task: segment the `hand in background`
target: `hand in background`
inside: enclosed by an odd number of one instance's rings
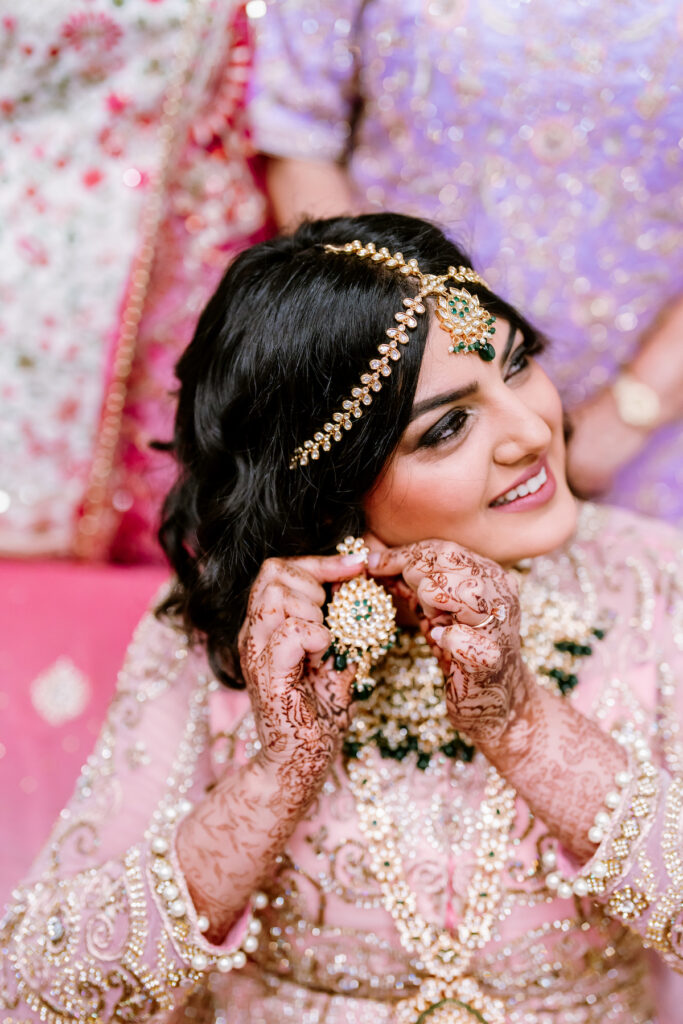
[[[572,433],[567,449],[567,476],[571,487],[579,497],[588,498],[601,495],[609,490],[618,471],[637,456],[647,442],[648,431],[624,423],[618,415],[615,399],[609,389],[604,389],[588,401],[572,410],[569,417],[572,428]]]
[[[647,427],[628,425],[619,415],[617,403],[610,387],[606,388],[569,413],[573,432],[568,447],[567,475],[571,485],[579,496],[588,497],[603,493],[609,489],[616,474],[639,454],[654,429],[678,419],[683,412],[683,296],[667,305],[645,335],[640,349],[626,370],[632,376],[652,391],[658,400],[659,412],[655,423]]]

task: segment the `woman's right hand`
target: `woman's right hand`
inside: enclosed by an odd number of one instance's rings
[[[331,659],[321,660],[333,639],[324,624],[322,607],[327,599],[323,584],[344,581],[362,572],[362,560],[340,556],[310,557],[290,559],[271,558],[264,563],[251,591],[247,615],[239,636],[240,661],[252,706],[261,747],[259,758],[264,767],[276,775],[282,796],[288,805],[302,813],[315,795],[348,727],[354,669],[336,672]]]
[[[336,556],[269,560],[264,563],[251,591],[247,614],[239,636],[240,663],[251,701],[261,749],[258,755],[236,770],[228,771],[181,823],[177,841],[178,854],[196,910],[209,919],[208,937],[219,943],[253,892],[271,875],[278,856],[317,794],[348,725],[354,669],[335,672],[331,657],[324,662],[322,656],[331,643],[331,636],[323,623],[324,583],[341,582],[362,572],[362,561]]]

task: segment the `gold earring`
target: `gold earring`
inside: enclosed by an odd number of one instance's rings
[[[382,659],[396,641],[396,610],[392,598],[385,588],[371,578],[362,576],[343,582],[327,606],[326,623],[334,639],[330,652],[335,656],[335,668],[342,671],[349,663],[357,665],[354,683],[354,696],[358,699],[367,698],[373,691],[375,684],[370,672],[371,668]],[[369,550],[361,539],[350,536],[336,547],[341,555],[362,555],[366,564]]]

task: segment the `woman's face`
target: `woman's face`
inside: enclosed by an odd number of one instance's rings
[[[496,359],[487,364],[476,354],[450,354],[451,338],[433,321],[427,340],[410,423],[386,469],[364,504],[368,526],[386,545],[394,546],[426,539],[452,540],[507,567],[524,558],[551,551],[573,534],[578,509],[566,482],[562,410],[558,392],[538,364],[528,354],[524,337],[499,318],[496,327]]]

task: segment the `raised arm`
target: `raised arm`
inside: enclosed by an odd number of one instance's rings
[[[138,629],[119,679],[117,691],[95,751],[83,769],[77,788],[26,881],[16,891],[1,926],[0,1005],[4,1021],[115,1021],[130,1013],[138,1023],[169,1015],[207,971],[226,972],[243,965],[260,925],[249,916],[249,901],[319,787],[345,724],[352,678],[320,667],[304,674],[304,663],[318,660],[331,641],[321,625],[324,590],[310,570],[322,572],[325,581],[352,577],[360,568],[335,558],[307,566],[266,568],[259,581],[242,638],[248,685],[261,740],[261,754],[249,765],[215,780],[208,751],[208,700],[212,682],[201,653],[190,649],[186,637],[148,615]]]
[[[248,110],[252,136],[256,148],[267,156],[267,188],[278,225],[283,228],[294,228],[304,216],[331,216],[354,213],[354,198],[344,165],[352,135],[352,122],[359,105],[357,28],[363,5],[357,0],[315,0],[305,5],[292,4],[286,0],[270,0],[264,15],[252,20],[255,47]]]
[[[282,229],[293,230],[304,218],[329,217],[354,214],[355,204],[346,170],[339,164],[329,161],[322,162],[278,157],[268,157],[266,165],[266,181],[268,194],[278,227]]]
[[[376,556],[375,573],[399,572],[416,601],[423,629],[435,647],[445,671],[448,713],[455,728],[469,737],[578,861],[586,861],[598,846],[590,837],[592,827],[617,774],[626,768],[627,757],[622,747],[597,725],[554,694],[540,687],[521,658],[520,613],[514,579],[498,565],[447,542],[427,541],[394,550]]]
[[[561,843],[559,862],[547,868],[547,886],[563,897],[591,897],[605,906],[606,912],[634,930],[677,971],[683,971],[683,765],[679,733],[683,710],[683,697],[679,677],[683,651],[681,553],[673,549],[659,560],[661,568],[654,604],[656,608],[659,685],[658,733],[663,750],[646,736],[625,731],[616,739],[570,704],[538,685],[522,663],[519,642],[519,610],[512,580],[500,567],[453,545],[435,541],[374,555],[374,573],[399,590],[401,598],[412,598],[423,628],[441,659],[447,679],[447,702],[454,727],[469,736]]]
[[[653,432],[680,419],[683,414],[683,297],[679,297],[670,303],[643,339],[640,347],[629,365],[624,367],[615,384],[600,391],[591,399],[570,412],[573,431],[568,447],[568,470],[570,481],[578,493],[585,495],[598,494],[609,488],[615,474],[644,448]]]
[[[330,658],[321,665],[321,656],[331,644],[330,632],[323,626],[322,606],[326,599],[322,583],[347,579],[361,571],[359,560],[337,557],[267,560],[252,590],[247,617],[240,635],[240,659],[252,706],[260,745],[259,755],[237,773],[221,779],[204,801],[181,823],[177,850],[195,903],[210,923],[209,935],[220,940],[240,912],[252,891],[272,872],[276,857],[282,852],[292,832],[318,792],[347,727],[354,671],[334,672]]]

